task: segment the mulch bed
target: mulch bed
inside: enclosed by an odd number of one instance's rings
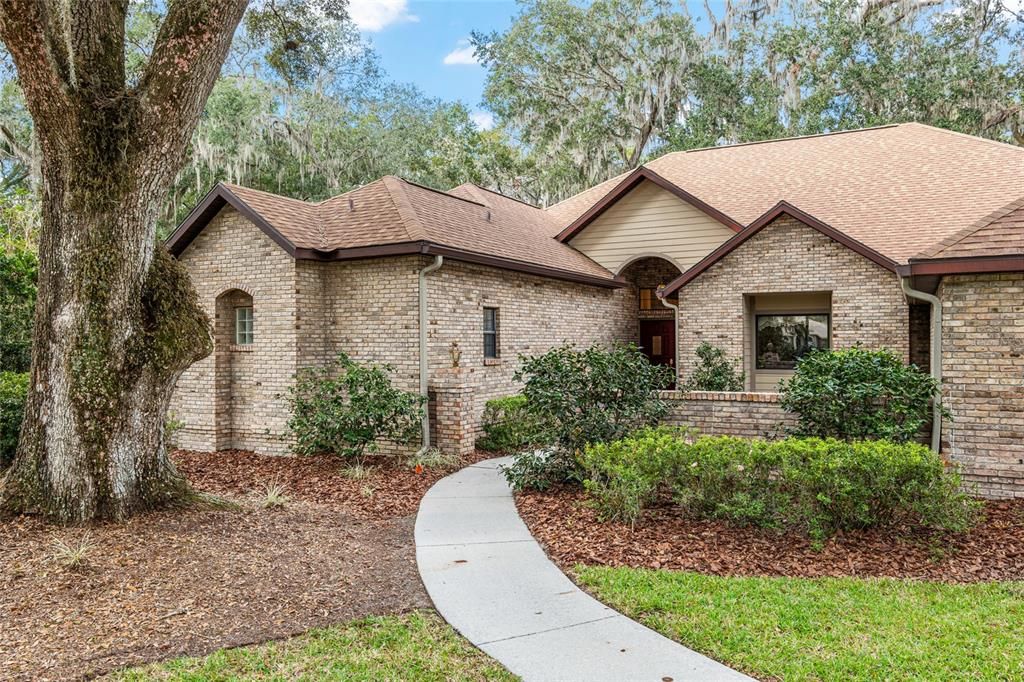
[[[422,496],[438,480],[450,474],[451,470],[426,470],[417,475],[408,465],[389,459],[381,459],[377,466],[370,457],[370,477],[358,479],[344,477],[342,459],[328,455],[301,457],[269,457],[245,451],[232,450],[215,453],[178,451],[172,456],[179,469],[188,480],[205,492],[228,496],[246,494],[269,483],[283,484],[288,497],[342,508],[361,519],[387,519],[415,514]],[[477,452],[463,458],[462,467],[495,455]]]
[[[59,528],[30,517],[0,519],[0,679],[44,680],[89,677],[128,665],[281,638],[307,630],[373,614],[398,613],[431,605],[417,573],[412,535],[415,510],[425,489],[448,472],[428,471],[418,475],[406,466],[382,467],[362,481],[343,477],[338,459],[266,457],[234,451],[214,454],[176,453],[174,458],[196,489],[222,497],[238,507],[170,510],[143,515],[124,524],[97,524],[82,528]],[[59,563],[52,544],[58,539],[74,542],[85,537],[93,545],[82,568],[69,569]],[[272,480],[282,484],[289,499],[283,508],[265,509],[261,504],[265,484]]]
[[[723,522],[687,519],[671,505],[653,509],[632,529],[628,525],[600,522],[579,488],[562,487],[544,493],[530,492],[516,495],[520,514],[554,561],[567,570],[578,564],[685,570],[717,575],[816,577],[826,576],[891,577],[961,583],[1024,579],[1024,500],[985,502],[983,521],[970,532],[962,535],[914,533],[898,529],[880,529],[837,534],[818,551],[804,535],[731,526]]]

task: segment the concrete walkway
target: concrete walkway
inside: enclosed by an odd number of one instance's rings
[[[497,466],[508,461],[508,457],[474,464],[436,483],[421,501],[415,528],[418,567],[425,585],[439,613],[472,643],[528,682],[544,680],[601,682],[607,681],[649,680],[653,682],[693,680],[747,680],[751,679],[672,641],[605,606],[579,589],[547,558],[518,515],[511,493]]]

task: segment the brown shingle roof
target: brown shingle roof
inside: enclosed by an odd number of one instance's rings
[[[1006,256],[1017,255],[1024,256],[1024,196],[981,219],[967,229],[961,231],[942,241],[933,248],[918,255],[914,260],[925,259],[956,258],[988,256]]]
[[[974,224],[977,220],[1019,197],[1024,186],[1024,148],[913,123],[854,131],[671,153],[649,162],[646,167],[746,226],[780,201],[787,201],[869,247],[902,264],[912,256]],[[549,208],[547,212],[566,227],[629,175],[624,174]]]
[[[542,210],[472,185],[463,185],[448,193],[420,186],[393,176],[387,176],[357,189],[315,204],[230,184],[218,185],[167,241],[172,253],[179,254],[220,208],[229,203],[249,217],[294,256],[327,259],[349,250],[348,258],[372,254],[351,250],[408,245],[411,253],[432,244],[432,252],[480,256],[475,261],[510,266],[520,264],[556,276],[560,273],[617,284],[613,274],[575,249],[554,239],[550,219]],[[386,253],[399,253],[394,248]]]

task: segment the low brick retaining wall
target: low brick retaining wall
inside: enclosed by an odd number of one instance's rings
[[[670,405],[664,423],[675,426],[692,426],[704,434],[767,438],[783,436],[785,428],[796,423],[795,417],[783,411],[778,393],[687,391],[662,391],[659,396]]]

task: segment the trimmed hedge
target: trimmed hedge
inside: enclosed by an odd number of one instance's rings
[[[29,381],[29,373],[0,372],[0,470],[8,467],[13,460],[17,447],[21,424],[23,418]]]
[[[540,421],[529,409],[527,398],[523,395],[513,395],[487,400],[482,417],[482,425],[485,435],[475,443],[479,449],[492,452],[518,452],[543,443],[544,439]]]
[[[879,441],[847,442],[833,439],[791,438],[775,441],[752,440],[727,436],[698,438],[692,442],[662,429],[652,429],[614,443],[591,446],[580,460],[586,472],[585,486],[603,518],[635,522],[643,509],[663,491],[672,493],[673,501],[691,515],[768,528],[800,530],[819,540],[838,531],[892,525],[962,532],[973,525],[979,504],[960,490],[960,474],[947,468],[935,453],[920,444]]]

